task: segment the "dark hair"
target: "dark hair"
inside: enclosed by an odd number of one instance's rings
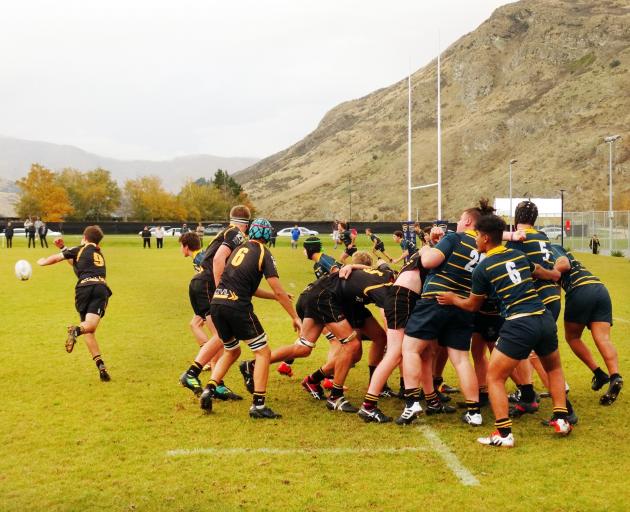
[[[303,241],[303,246],[307,253],[309,260],[313,254],[321,252],[322,248],[322,243],[320,238],[316,236],[310,236]]]
[[[194,251],[201,249],[201,244],[199,236],[194,232],[188,232],[181,235],[178,240],[181,245],[187,247],[189,250]]]
[[[479,206],[467,209],[464,212],[468,215],[475,221],[476,226],[481,217],[494,214],[495,209],[489,205],[489,200],[485,198],[479,199]]]
[[[338,228],[343,228],[344,230],[347,229],[347,224],[343,222],[338,222]]]
[[[507,227],[505,221],[500,217],[493,214],[481,216],[477,223],[476,228],[478,232],[488,235],[493,244],[499,245],[502,241],[503,232],[506,231]]]
[[[399,230],[398,230],[394,232],[393,235],[399,238],[403,238],[403,232]]]
[[[538,215],[538,210],[537,206],[532,202],[527,200],[521,202],[516,206],[515,211],[515,216],[514,220],[515,224],[527,224],[532,225],[536,222]]]
[[[98,225],[86,226],[82,236],[90,243],[99,244],[102,239],[104,235],[102,230]]]

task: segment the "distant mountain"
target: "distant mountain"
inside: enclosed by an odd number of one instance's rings
[[[630,209],[630,5],[627,0],[525,0],[499,7],[488,20],[443,51],[441,68],[443,176],[443,218],[457,219],[462,209],[472,206],[479,197],[508,197],[508,161],[518,159],[513,168],[514,196],[559,197],[559,189],[565,189],[565,205],[568,210],[608,209],[608,148],[602,137],[620,133],[624,139],[615,146],[614,209]],[[262,214],[278,219],[326,219],[348,217],[351,196],[352,219],[375,220],[399,220],[407,216],[407,78],[366,96],[340,104],[325,115],[316,129],[302,140],[235,175]],[[413,186],[436,182],[436,60],[412,74],[413,122]],[[413,192],[413,207],[423,219],[436,218],[436,188]]]
[[[1,179],[14,181],[26,175],[32,163],[38,163],[54,170],[60,170],[69,167],[84,171],[100,167],[110,171],[112,175],[121,185],[127,179],[150,174],[161,177],[166,188],[174,192],[178,190],[187,178],[212,177],[218,168],[233,173],[252,165],[258,159],[243,157],[221,157],[210,155],[190,155],[163,161],[135,160],[121,160],[93,154],[74,146],[53,144],[47,142],[24,140],[10,137],[0,136],[0,191],[13,192],[17,190],[6,190],[6,185]]]

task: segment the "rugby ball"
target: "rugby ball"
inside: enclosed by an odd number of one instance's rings
[[[29,279],[32,275],[32,268],[29,262],[25,260],[18,260],[15,265],[15,274],[18,279],[24,281]]]

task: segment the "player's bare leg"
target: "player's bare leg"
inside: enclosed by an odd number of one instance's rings
[[[198,315],[194,315],[189,324],[194,337],[198,344],[201,348],[208,340],[208,336],[204,328],[204,319]]]
[[[83,335],[87,347],[99,371],[101,381],[107,382],[111,380],[101,356],[99,347],[95,336],[95,332],[100,322],[101,317],[97,314],[87,313],[84,320],[77,326],[70,326],[68,329],[68,338],[66,342],[66,351],[71,352],[78,336]]]
[[[433,350],[432,345],[437,340],[423,340],[405,335],[402,342],[402,358],[403,376],[405,387],[404,397],[405,399],[405,407],[401,415],[396,421],[397,424],[404,425],[412,423],[422,411],[420,400],[421,386],[423,383],[429,386],[428,389],[433,390],[432,368],[433,366]]]
[[[464,417],[464,421],[472,425],[477,426],[481,425],[481,417],[479,401],[479,386],[475,372],[469,358],[469,351],[465,350],[459,350],[449,347],[448,352],[449,358],[457,373],[461,388],[466,401],[467,412]]]

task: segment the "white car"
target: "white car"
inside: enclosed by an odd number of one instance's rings
[[[544,233],[545,233],[550,240],[557,240],[561,239],[562,235],[562,230],[560,227],[552,226],[547,226],[549,227],[544,227],[539,230]]]
[[[165,232],[165,236],[174,236],[167,233],[173,229],[180,229],[178,228],[170,228],[170,226],[162,226]],[[153,236],[154,238],[157,227],[155,226],[150,226],[149,228],[152,238]],[[137,234],[142,235],[142,230]]]
[[[179,237],[181,234],[181,228],[171,228],[166,230],[165,231],[165,236],[174,237]]]
[[[14,237],[25,236],[26,236],[25,228],[14,228]],[[46,237],[57,237],[62,235],[60,232],[50,229],[47,232]],[[5,237],[5,233],[3,231],[1,234],[0,232],[0,237]]]
[[[318,231],[308,229],[304,227],[299,226],[298,228],[300,231],[300,236],[304,236],[319,235]],[[295,228],[289,227],[281,230],[277,232],[277,236],[285,236],[290,237],[291,235],[291,231]]]

